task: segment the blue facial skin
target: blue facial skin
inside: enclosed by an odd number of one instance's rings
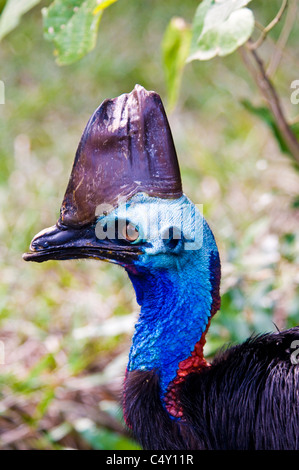
[[[156,370],[160,377],[161,399],[165,395],[168,385],[176,376],[179,363],[191,355],[195,345],[200,339],[207,326],[212,308],[214,279],[212,265],[219,262],[218,251],[212,232],[199,210],[185,195],[175,200],[168,200],[150,197],[143,193],[138,193],[125,204],[121,205],[107,216],[100,219],[100,224],[107,223],[112,229],[116,220],[133,224],[138,229],[139,237],[134,243],[142,249],[143,253],[132,266],[125,266],[135,289],[137,300],[141,307],[140,315],[135,327],[135,331],[129,356],[128,371],[139,370],[145,371]]]

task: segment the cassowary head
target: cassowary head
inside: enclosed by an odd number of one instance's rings
[[[160,97],[156,93],[147,91],[137,84],[133,92],[103,102],[90,119],[80,141],[68,186],[65,194],[57,224],[38,233],[32,240],[29,253],[24,254],[24,260],[40,262],[51,259],[60,260],[67,259],[90,258],[108,261],[122,265],[133,275],[155,270],[176,271],[186,262],[194,264],[195,259],[202,269],[208,268],[210,254],[218,254],[213,236],[200,211],[182,192],[180,172],[170,129]]]
[[[140,319],[137,323],[129,358],[128,373],[135,371],[159,370],[160,390],[162,401],[168,400],[168,410],[174,416],[180,416],[180,411],[173,408],[169,390],[180,366],[196,348],[196,344],[207,329],[209,319],[219,308],[220,265],[217,247],[212,233],[200,211],[182,192],[180,173],[171,133],[162,103],[158,95],[137,85],[132,92],[111,100],[106,100],[95,112],[88,123],[80,142],[57,224],[38,233],[32,240],[29,253],[24,254],[24,260],[40,262],[51,259],[57,260],[89,258],[117,263],[126,269],[134,286],[138,302],[141,306]]]

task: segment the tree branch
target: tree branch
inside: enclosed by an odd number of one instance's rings
[[[282,4],[278,12],[271,22],[264,28],[260,36],[257,40],[257,41],[253,43],[253,42],[248,45],[249,48],[254,50],[258,48],[262,44],[265,39],[267,35],[276,25],[280,20],[288,4],[288,0],[283,0]]]
[[[285,117],[279,97],[271,81],[267,75],[262,61],[256,51],[250,47],[246,47],[242,46],[240,50],[244,63],[254,79],[269,107],[276,121],[278,127],[290,152],[299,165],[299,143],[296,137],[288,123]],[[249,57],[249,53],[257,66],[254,67]]]

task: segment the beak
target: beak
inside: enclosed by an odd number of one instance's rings
[[[63,225],[58,222],[55,226],[47,228],[37,234],[33,239],[30,245],[30,252],[23,254],[23,260],[28,261],[42,262],[49,260],[63,260],[88,258],[107,261],[125,266],[131,265],[138,257],[142,252],[138,246],[132,246],[121,240],[111,240],[107,239],[103,240],[99,240],[96,236],[94,224],[90,224],[83,227],[75,228]]]

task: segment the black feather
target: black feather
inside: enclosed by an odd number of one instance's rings
[[[257,336],[249,339],[245,343],[230,348],[216,357],[211,367],[197,374],[192,374],[181,384],[180,399],[184,412],[184,421],[178,421],[171,419],[161,403],[159,392],[159,378],[155,371],[146,372],[138,371],[130,372],[126,378],[124,407],[127,422],[136,438],[145,449],[174,450],[216,449],[223,450],[254,449],[299,450],[299,365],[292,362],[291,356],[294,352],[293,341],[299,341],[299,326],[282,332]]]
[[[135,370],[127,373],[124,390],[123,405],[126,422],[137,441],[141,444],[144,449],[153,450],[168,450],[197,449],[196,444],[196,438],[193,434],[192,429],[187,429],[187,435],[183,426],[169,416],[162,404],[160,394],[159,378],[156,370],[148,371]]]
[[[199,374],[193,374],[188,377],[182,387],[181,399],[186,419],[206,449],[299,449],[299,365],[293,364],[291,358],[293,341],[299,340],[299,327],[283,332],[259,336],[249,339],[244,343],[229,349],[215,360],[212,367]]]

